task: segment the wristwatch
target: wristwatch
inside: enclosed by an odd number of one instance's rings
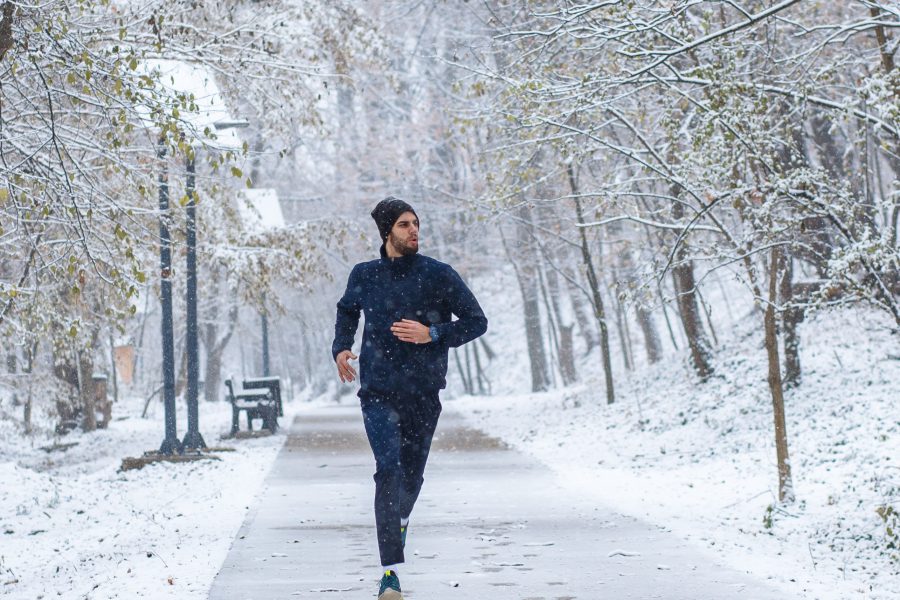
[[[429,333],[431,338],[431,342],[437,342],[439,338],[438,328],[434,325],[433,325],[429,327]]]

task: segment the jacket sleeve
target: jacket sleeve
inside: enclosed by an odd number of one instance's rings
[[[353,268],[349,276],[346,290],[342,298],[338,301],[335,328],[335,335],[332,346],[332,355],[335,360],[339,353],[352,348],[359,321],[361,308],[361,285],[358,265]]]
[[[458,347],[477,338],[487,331],[487,319],[476,298],[456,271],[448,266],[445,286],[449,300],[451,311],[458,319],[448,323],[435,324],[438,334],[438,343],[446,344],[451,347]]]

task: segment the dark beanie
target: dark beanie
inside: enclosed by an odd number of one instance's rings
[[[372,217],[375,221],[382,239],[385,243],[393,226],[401,215],[405,212],[411,212],[418,217],[413,208],[406,202],[393,196],[389,196],[378,203],[371,213]]]

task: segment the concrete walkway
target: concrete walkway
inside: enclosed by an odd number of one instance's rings
[[[426,472],[426,482],[410,523],[406,563],[399,572],[406,599],[415,600],[489,599],[494,600],[599,600],[662,599],[669,600],[734,599],[785,600],[789,597],[742,573],[717,566],[699,550],[654,526],[610,512],[562,489],[553,473],[532,459],[467,426],[446,404]],[[212,586],[211,600],[322,599],[374,599],[380,574],[372,510],[374,461],[366,439],[358,406],[321,409],[298,418],[258,498]]]

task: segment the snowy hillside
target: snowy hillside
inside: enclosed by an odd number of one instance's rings
[[[662,526],[707,549],[716,558],[781,586],[789,597],[831,599],[900,597],[900,571],[896,519],[891,537],[878,507],[900,507],[900,365],[897,336],[883,315],[861,310],[822,312],[801,325],[801,355],[804,371],[803,384],[786,395],[788,437],[797,503],[778,506],[772,407],[766,380],[765,356],[756,311],[738,323],[733,331],[720,332],[720,346],[716,348],[718,374],[705,384],[694,381],[686,370],[684,353],[669,352],[663,361],[618,379],[618,403],[606,406],[601,376],[592,374],[577,388],[540,394],[517,393],[501,397],[468,397],[453,402],[473,423],[549,464],[576,493],[593,495],[599,503]],[[503,326],[503,316],[492,321],[494,337],[513,336],[512,330],[496,331]]]

